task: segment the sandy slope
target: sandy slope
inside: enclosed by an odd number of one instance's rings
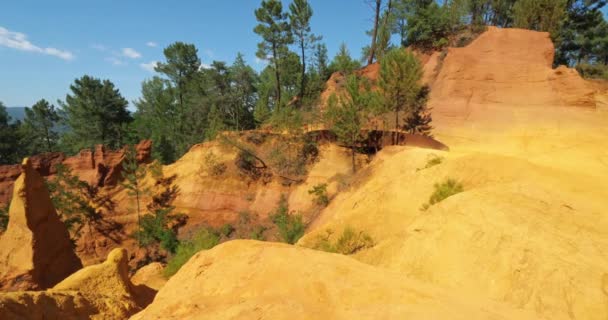
[[[529,310],[546,319],[605,319],[608,315],[608,147],[608,112],[600,106],[589,106],[589,98],[603,99],[603,93],[563,68],[554,72],[547,63],[552,47],[545,34],[519,30],[491,29],[469,47],[451,50],[433,87],[435,137],[450,146],[449,154],[418,149],[394,148],[383,151],[351,191],[338,196],[299,244],[312,247],[319,234],[331,229],[338,232],[347,225],[367,232],[376,240],[376,246],[355,255],[358,260],[405,274],[412,278],[466,294],[480,294],[515,307]],[[464,184],[465,192],[452,197],[426,211],[419,210],[434,190],[432,185],[448,177],[456,178]],[[445,158],[442,164],[422,171],[431,152]]]
[[[238,240],[226,243],[206,252],[195,255],[160,291],[153,304],[131,319],[449,319],[532,319],[530,315],[482,298],[464,300],[457,292],[447,293],[397,273],[387,271],[358,262],[348,257],[280,244]]]

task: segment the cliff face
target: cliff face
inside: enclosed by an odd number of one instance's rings
[[[0,289],[7,290],[37,290],[51,287],[75,271],[82,267],[80,259],[76,256],[66,227],[55,211],[50,198],[43,179],[33,167],[29,159],[25,159],[21,167],[21,173],[14,185],[14,193],[9,212],[9,223],[6,231],[0,239]]]
[[[32,156],[30,159],[32,167],[43,177],[52,177],[56,172],[54,168],[56,164],[62,163],[68,167],[82,180],[93,186],[112,186],[116,184],[120,178],[125,149],[117,150],[107,150],[103,145],[97,145],[94,151],[88,150],[82,150],[78,155],[71,157],[67,157],[62,153],[48,153]],[[13,188],[13,184],[21,172],[20,165],[5,165],[0,167],[0,206],[5,205],[10,202]],[[150,161],[152,146],[151,140],[144,140],[136,146],[138,162],[145,163]]]

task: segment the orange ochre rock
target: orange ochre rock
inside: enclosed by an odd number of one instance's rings
[[[50,199],[48,191],[42,178],[33,167],[31,161],[26,158],[21,165],[21,173],[15,184],[12,201],[9,211],[9,223],[6,231],[0,239],[0,288],[7,291],[22,290],[36,290],[45,289],[53,286],[69,275],[82,267],[81,261],[76,255],[66,227],[57,214]]]
[[[49,290],[43,291],[29,291],[0,293],[0,319],[23,319],[27,320],[42,319],[126,319],[146,306],[153,300],[156,291],[143,285],[135,285],[128,279],[128,258],[126,249],[118,248],[110,252],[106,261],[100,264],[87,267],[73,274]]]

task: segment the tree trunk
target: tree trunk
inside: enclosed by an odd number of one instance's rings
[[[382,0],[376,0],[375,13],[374,25],[370,50],[370,53],[368,59],[368,65],[372,64],[374,60],[375,56],[376,46],[378,27],[380,13],[381,5]]]
[[[354,143],[351,147],[351,155],[352,165],[353,173],[356,173],[356,169],[355,156],[355,148]]]
[[[50,136],[49,132],[49,128],[45,126],[45,135],[47,147],[47,152],[52,152],[51,147]]]
[[[393,145],[397,145],[398,143],[399,124],[399,111],[396,107],[395,112],[395,122],[396,126],[395,128],[395,132],[393,135]]]
[[[138,245],[141,246],[141,227],[140,208],[139,193],[138,186],[136,186],[137,190],[135,191],[136,193],[136,201],[137,211],[138,229]]]
[[[304,97],[305,92],[306,76],[306,68],[305,49],[305,45],[304,38],[301,38],[300,42],[302,61],[302,69],[301,80],[300,97],[300,101],[299,103],[301,107],[303,97]]]
[[[387,30],[386,29],[388,26],[388,22],[390,17],[390,13],[392,10],[392,0],[389,0],[388,2],[386,15],[382,23],[383,25],[383,30]],[[389,34],[389,43],[390,41],[390,32]],[[377,52],[377,47],[376,50]]]
[[[276,98],[275,109],[281,108],[280,107],[281,97],[281,84],[280,79],[279,62],[279,58],[278,58],[276,45],[277,44],[273,43],[273,56],[275,71],[276,83]]]

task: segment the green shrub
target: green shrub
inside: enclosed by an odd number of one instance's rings
[[[464,191],[463,185],[459,182],[450,178],[443,182],[439,184],[439,183],[434,185],[434,191],[429,200],[429,205],[433,205],[442,201],[449,197]]]
[[[4,232],[6,229],[8,225],[9,217],[8,212],[10,204],[4,207],[0,207],[0,232]]]
[[[216,177],[220,176],[224,174],[227,168],[226,164],[220,161],[219,157],[214,154],[213,152],[210,152],[205,155],[203,166],[204,166],[204,170],[210,175]]]
[[[608,66],[601,64],[587,64],[583,63],[576,66],[576,69],[582,77],[586,78],[599,79],[603,79],[608,80]]]
[[[230,224],[224,224],[220,229],[220,234],[226,238],[229,238],[231,234],[235,231],[235,228]]]
[[[259,169],[256,165],[256,160],[254,156],[249,152],[241,150],[237,155],[235,160],[235,164],[241,172],[255,180],[259,178],[261,174]]]
[[[320,206],[325,207],[329,204],[329,198],[327,192],[327,184],[325,183],[323,184],[318,184],[308,191],[309,194],[311,194],[315,196],[314,200],[316,204]]]
[[[275,213],[271,217],[272,222],[278,227],[281,240],[287,243],[292,244],[296,243],[303,235],[305,231],[305,225],[303,222],[301,215],[290,215],[286,197],[282,195]]]
[[[246,141],[255,145],[259,145],[263,144],[266,140],[266,134],[261,132],[253,131],[246,135],[245,138]]]
[[[266,227],[262,226],[257,226],[251,231],[250,238],[251,239],[261,241],[265,241],[264,232],[266,231]]]
[[[314,249],[328,252],[344,254],[345,255],[351,255],[361,250],[373,247],[374,245],[373,238],[363,231],[356,232],[351,227],[346,227],[341,235],[333,245],[330,238],[333,233],[331,230],[326,230],[326,235],[317,237],[317,241],[313,247]]]
[[[140,226],[139,230],[133,234],[133,238],[138,239],[142,247],[143,246],[148,246],[154,243],[158,243],[165,250],[171,253],[175,253],[179,243],[176,232],[171,226],[174,223],[182,219],[182,214],[172,214],[173,207],[168,207],[166,208],[158,208],[151,214],[147,214],[141,217]]]
[[[417,169],[417,171],[427,169],[440,164],[443,162],[444,158],[433,154],[431,154],[427,161],[426,165],[421,169]]]
[[[206,228],[203,228],[195,234],[195,235],[190,241],[181,241],[177,247],[175,255],[169,260],[165,269],[164,270],[164,274],[166,277],[170,277],[179,271],[180,268],[193,256],[199,251],[211,249],[219,243],[220,235]]]

